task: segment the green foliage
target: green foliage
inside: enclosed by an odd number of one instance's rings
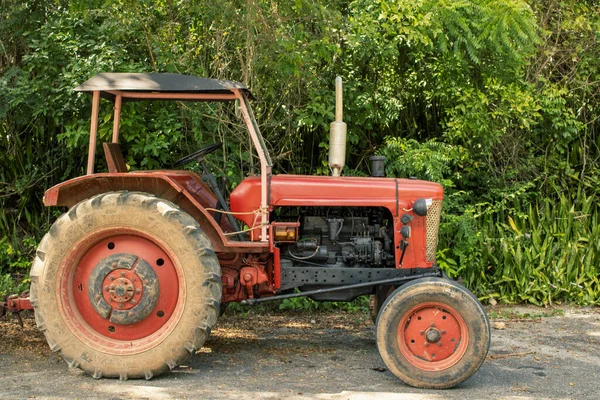
[[[318,302],[306,297],[296,297],[282,300],[279,305],[279,310],[300,311],[315,311],[342,310],[350,312],[367,312],[369,309],[369,296],[361,296],[350,302]]]
[[[20,293],[28,288],[29,284],[29,277],[25,274],[30,265],[32,256],[38,244],[31,238],[25,238],[22,243],[24,248],[28,250],[25,254],[19,250],[14,248],[5,236],[0,239],[0,267],[2,265],[0,277],[0,298],[4,298],[6,295]]]
[[[433,140],[420,143],[413,139],[405,139],[397,137],[386,137],[384,145],[377,154],[386,156],[386,171],[388,176],[411,177],[438,182],[449,188],[454,186],[454,180],[461,180],[461,174],[458,170],[467,162],[469,156],[466,150],[460,147]]]

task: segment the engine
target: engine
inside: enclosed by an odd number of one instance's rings
[[[282,246],[282,257],[292,261],[296,265],[318,264],[320,266],[343,267],[394,267],[392,217],[388,210],[383,208],[313,207],[300,209],[296,220],[300,222],[300,229],[298,241],[292,244]]]

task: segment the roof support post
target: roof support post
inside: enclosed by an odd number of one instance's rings
[[[93,91],[92,112],[91,118],[90,135],[88,156],[87,171],[87,175],[92,175],[94,172],[94,166],[96,146],[98,125],[99,104],[100,100],[100,91]]]
[[[118,94],[115,98],[114,112],[113,129],[112,142],[114,143],[118,143],[119,141],[120,115],[121,111],[122,95]]]
[[[268,226],[269,222],[268,217],[269,210],[268,199],[268,186],[271,167],[267,164],[267,156],[259,138],[259,134],[256,130],[246,104],[245,98],[238,89],[233,90],[240,102],[240,109],[255,148],[259,157],[261,166],[261,231],[260,240],[264,242],[268,241]]]

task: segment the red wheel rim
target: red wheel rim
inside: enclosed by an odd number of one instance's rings
[[[183,310],[182,306],[185,295],[182,272],[177,260],[157,238],[136,230],[119,228],[98,231],[81,239],[69,253],[61,266],[62,279],[57,293],[62,315],[74,334],[91,346],[103,351],[129,354],[143,351],[163,340],[176,324]]]
[[[437,371],[449,368],[457,363],[464,355],[468,346],[468,330],[465,322],[461,315],[450,306],[437,302],[427,302],[415,306],[402,317],[398,326],[397,337],[397,342],[401,353],[413,366],[425,371]]]

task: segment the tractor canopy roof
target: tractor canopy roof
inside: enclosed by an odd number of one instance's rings
[[[102,97],[113,101],[118,92],[125,93],[173,93],[182,95],[178,100],[186,98],[185,94],[233,94],[233,90],[240,90],[252,96],[247,87],[239,82],[198,77],[194,76],[170,73],[100,73],[74,89],[81,92],[90,92],[99,91]],[[131,101],[154,98],[153,96],[133,97],[123,96],[123,101]]]

